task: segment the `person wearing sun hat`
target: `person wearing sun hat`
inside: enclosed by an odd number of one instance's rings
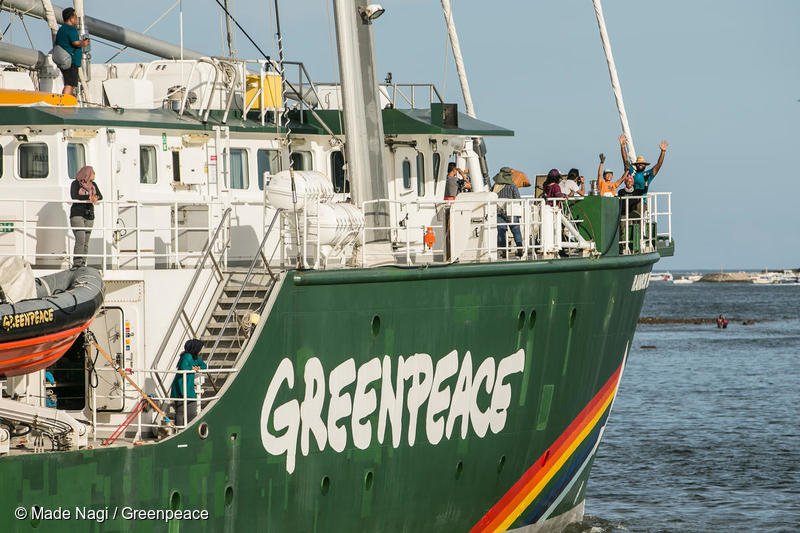
[[[631,164],[626,151],[627,138],[623,133],[619,139],[624,166],[634,178],[634,189],[641,192],[642,195],[647,193],[649,186],[652,182],[659,171],[663,163],[668,144],[666,140],[662,140],[659,145],[660,149],[660,155],[655,165],[650,169],[646,168],[649,164],[644,156],[640,155],[636,158],[635,162]]]

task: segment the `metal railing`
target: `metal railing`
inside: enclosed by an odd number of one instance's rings
[[[98,249],[96,234],[100,234],[99,252],[85,254],[87,263],[104,271],[131,268],[138,269],[181,268],[193,264],[202,256],[205,240],[211,237],[215,228],[215,218],[226,207],[237,208],[252,207],[254,216],[264,210],[261,202],[155,202],[103,200],[95,206],[94,226],[86,228],[94,237],[90,243],[90,249]],[[0,256],[21,256],[37,268],[62,268],[74,263],[74,229],[70,224],[68,214],[73,201],[2,198],[0,204]],[[187,212],[201,213],[191,225],[181,222],[180,218]],[[158,240],[164,251],[157,251],[155,244]],[[170,223],[158,222],[168,218]]]
[[[250,283],[253,279],[256,267],[260,261],[270,280],[266,293],[262,300],[259,304],[255,305],[250,304],[244,311],[260,310],[271,294],[275,284],[277,277],[272,271],[270,267],[270,260],[264,253],[264,248],[273,229],[282,211],[276,210],[243,279],[240,284],[239,288],[221,326],[212,346],[206,363],[210,366],[213,360],[217,349],[222,338],[225,334],[226,329],[237,312],[243,311],[239,306],[244,290],[247,290]],[[216,393],[219,389],[212,377],[210,382]],[[244,343],[240,343],[237,359],[245,345],[246,339]]]
[[[400,84],[394,83],[387,85],[380,85],[379,89],[389,101],[392,107],[399,107],[398,104],[406,103],[412,109],[428,109],[432,103],[443,103],[443,100],[435,85],[428,83],[410,83]],[[421,105],[418,101],[418,95],[421,91],[423,98]]]
[[[215,276],[220,276],[214,288],[215,292],[224,277],[220,267],[223,257],[213,258],[213,249],[226,224],[230,217],[231,208],[227,208],[223,214],[222,218],[213,235],[208,241],[201,259],[196,266],[192,279],[187,288],[170,323],[163,338],[152,364],[152,368],[159,368],[161,360],[178,322],[183,319],[184,328],[183,333],[179,338],[183,338],[189,331],[193,339],[198,336],[192,323],[206,298],[205,297]],[[214,271],[198,295],[196,284],[210,258]],[[191,296],[197,297],[195,306],[190,316],[185,310]],[[156,379],[163,393],[164,389],[163,383],[157,374]],[[222,246],[223,254],[227,246]]]
[[[188,398],[184,392],[183,396],[178,398],[171,397],[168,391],[158,394],[149,394],[150,399],[156,402],[168,415],[170,411],[170,404],[176,410],[182,410],[185,423],[181,425],[176,425],[174,417],[169,419],[178,430],[184,429],[192,422],[187,419],[189,402],[196,402],[197,408],[197,417],[213,403],[221,397],[216,394],[211,396],[203,395],[202,381],[212,375],[226,374],[231,375],[238,373],[237,369],[172,370],[162,371],[151,369],[138,370],[134,373],[158,378],[162,375],[173,376],[183,380],[183,391],[187,390],[188,374],[195,374],[195,386],[196,398]],[[91,394],[92,405],[91,412],[92,438],[96,441],[99,437],[98,430],[109,432],[119,428],[118,422],[100,422],[98,415],[98,400],[119,399],[119,396],[114,396],[98,394],[93,387]],[[143,429],[152,429],[165,428],[166,424],[158,419],[158,413],[143,413],[140,409],[130,427],[136,428],[135,440],[144,438]],[[125,399],[135,402],[141,398],[136,395],[125,395]],[[135,407],[125,411],[121,414],[134,412]]]

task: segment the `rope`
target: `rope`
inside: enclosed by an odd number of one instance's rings
[[[175,428],[174,424],[165,413],[133,380],[124,370],[116,364],[108,353],[100,347],[96,340],[92,338],[89,342],[95,347],[98,352],[104,356],[104,357],[119,375],[135,388],[142,398],[142,400],[147,402],[166,422],[169,426]]]

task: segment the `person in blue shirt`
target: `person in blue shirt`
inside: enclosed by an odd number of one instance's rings
[[[197,416],[197,405],[194,378],[195,380],[195,372],[208,367],[199,354],[203,346],[202,340],[190,339],[184,344],[184,351],[180,356],[177,368],[178,370],[191,372],[176,374],[170,390],[170,397],[174,399],[176,414],[175,418],[176,426],[181,427],[188,423]],[[186,403],[186,416],[184,420],[184,399],[188,399]]]
[[[627,142],[627,138],[624,134],[619,137],[621,149],[621,153],[624,166],[634,178],[634,188],[638,196],[646,195],[650,185],[659,171],[663,163],[668,144],[666,140],[662,140],[660,144],[660,155],[655,165],[650,169],[645,168],[649,165],[644,156],[638,155],[633,165],[629,161],[626,148]]]
[[[68,7],[62,11],[63,24],[59,29],[56,35],[55,44],[70,54],[72,61],[71,65],[67,70],[60,69],[64,79],[64,86],[62,94],[67,95],[74,95],[79,82],[79,77],[78,70],[81,65],[83,54],[83,49],[89,46],[89,38],[81,38],[77,28],[78,22],[78,18],[74,8]]]

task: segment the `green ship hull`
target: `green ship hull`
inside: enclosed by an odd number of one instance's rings
[[[633,256],[405,269],[395,268],[325,272],[288,271],[242,370],[228,381],[221,397],[184,431],[159,443],[0,458],[0,531],[450,531],[511,529],[558,518],[582,507],[590,466],[612,404],[644,299],[647,276],[659,256],[653,253]],[[207,511],[206,515],[167,516],[164,510]]]

